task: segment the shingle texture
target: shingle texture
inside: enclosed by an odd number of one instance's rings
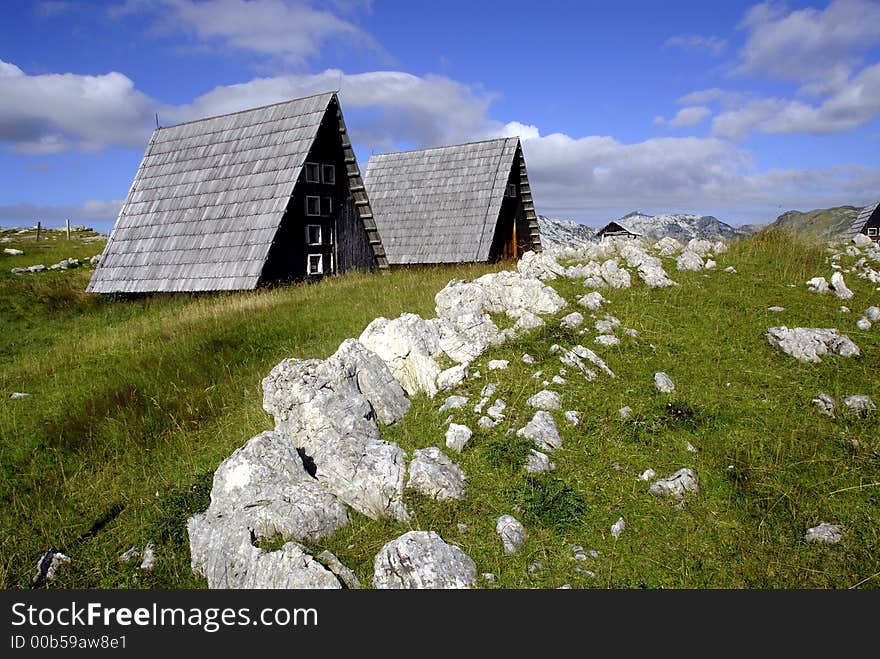
[[[484,261],[488,259],[506,186],[519,146],[519,139],[515,137],[460,145],[397,153],[373,155],[369,160],[365,180],[375,218],[389,262],[393,264],[438,263]]]
[[[844,234],[845,238],[850,239],[861,233],[872,216],[878,209],[880,202],[866,206],[863,208],[847,232]]]
[[[88,290],[97,293],[253,289],[257,286],[263,265],[289,199],[333,94],[325,94],[155,130]]]

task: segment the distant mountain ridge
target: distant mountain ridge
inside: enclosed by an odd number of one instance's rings
[[[862,208],[847,205],[824,209],[817,209],[805,212],[794,210],[787,211],[778,216],[769,226],[804,234],[811,237],[832,238],[842,236],[850,227]]]
[[[538,223],[543,249],[569,247],[576,248],[583,247],[597,240],[595,229],[573,221],[548,218],[538,215]]]
[[[705,216],[693,214],[664,214],[653,216],[634,211],[621,218],[614,221],[649,239],[655,240],[669,236],[685,243],[694,237],[710,240],[749,236],[753,231],[736,228],[711,216]],[[570,220],[563,220],[538,216],[538,221],[542,244],[545,249],[568,247],[581,247],[597,240],[596,229]]]
[[[748,235],[748,233],[719,220],[713,216],[708,216],[692,214],[662,214],[654,216],[644,214],[638,211],[634,211],[615,221],[625,227],[648,238],[658,239],[669,236],[685,243],[693,238],[700,238],[710,240],[727,239]]]

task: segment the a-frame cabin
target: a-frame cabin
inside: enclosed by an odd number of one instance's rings
[[[127,197],[87,290],[96,293],[131,293],[191,291],[250,290],[262,285],[323,276],[349,270],[387,269],[388,265],[336,94],[328,93],[154,130]]]
[[[513,137],[422,150],[372,155],[367,166],[366,184],[378,228],[391,265],[492,261],[518,258],[526,251],[541,251],[540,235],[525,162],[519,138]]]

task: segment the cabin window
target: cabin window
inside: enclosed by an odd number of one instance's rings
[[[511,197],[516,197],[517,195],[517,185],[512,183],[507,185],[507,187],[506,196]]]
[[[307,257],[307,275],[318,275],[323,274],[323,255],[319,254],[309,254]]]
[[[332,199],[329,197],[322,197],[320,204],[321,215],[326,216],[331,215],[332,211]]]
[[[310,225],[305,225],[306,243],[308,245],[319,245],[323,243],[322,236],[322,229],[321,225],[308,224]]]
[[[869,227],[867,231],[867,235],[870,237],[877,237],[880,233],[880,228],[876,227]]]
[[[322,164],[322,181],[324,184],[328,184],[332,185],[335,184],[335,169],[334,165]]]
[[[305,196],[305,214],[308,216],[321,216],[321,198],[317,196]]]
[[[306,182],[316,183],[320,183],[320,166],[316,163],[305,163],[305,178]]]

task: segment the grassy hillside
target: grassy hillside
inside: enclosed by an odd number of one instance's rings
[[[475,403],[484,384],[493,380],[509,406],[507,420],[489,432],[476,430],[476,415],[462,410],[454,416],[477,431],[457,460],[468,474],[468,499],[450,505],[411,497],[412,523],[375,522],[353,513],[351,524],[324,543],[368,584],[377,548],[410,528],[432,529],[475,559],[479,571],[496,574],[495,587],[751,587],[877,587],[880,546],[880,425],[876,414],[866,419],[821,417],[809,402],[819,389],[838,396],[864,392],[879,401],[880,330],[857,331],[854,314],[841,315],[837,298],[807,293],[804,280],[829,273],[822,250],[771,232],[742,241],[719,259],[719,270],[706,273],[671,272],[681,287],[651,291],[637,279],[632,289],[608,292],[609,311],[640,334],[615,347],[596,349],[619,377],[588,383],[570,371],[561,391],[564,409],[579,410],[583,423],[572,428],[557,416],[565,447],[551,456],[559,467],[548,475],[527,478],[521,467],[525,446],[506,432],[524,425],[530,416],[523,401],[541,388],[535,369],[551,377],[560,367],[548,346],[591,341],[561,328],[553,320],[520,342],[493,349],[472,366],[484,374],[461,388]],[[39,555],[53,545],[73,556],[55,587],[203,587],[190,572],[184,519],[207,505],[211,473],[233,450],[272,423],[261,407],[260,381],[284,356],[324,357],[378,315],[393,317],[406,310],[433,316],[433,296],[451,277],[472,278],[493,268],[467,266],[339,277],[320,283],[244,294],[184,295],[117,300],[84,295],[88,271],[11,276],[7,268],[37,262],[29,255],[0,259],[3,344],[0,360],[0,475],[3,484],[0,578],[4,587],[27,586]],[[763,332],[776,324],[839,327],[863,349],[861,359],[827,358],[819,365],[803,365],[767,345]],[[445,413],[438,414],[441,398],[416,397],[406,419],[383,433],[409,450],[443,443]],[[681,509],[651,496],[636,476],[650,467],[663,477],[686,465],[697,470],[701,491]],[[508,512],[526,524],[530,538],[517,556],[504,555],[493,521]],[[803,530],[825,519],[845,528],[844,541],[830,548],[804,544]],[[116,561],[120,552],[149,542],[157,547],[156,569],[150,574]],[[42,247],[44,264],[99,251],[94,245]],[[850,277],[854,311],[880,302],[871,284]],[[654,391],[652,374],[666,370],[678,387],[673,395]],[[485,360],[511,358],[511,368],[502,374],[486,372]],[[598,558],[574,561],[571,544],[598,550]],[[553,283],[568,301],[584,290],[573,282]],[[615,541],[608,531],[619,516],[626,518],[627,530]],[[630,405],[637,414],[623,422],[616,410]],[[517,359],[525,351],[539,361],[530,367]],[[783,314],[765,311],[770,304],[788,307]],[[27,398],[9,400],[12,391],[30,392]],[[719,271],[733,263],[738,275]]]
[[[776,229],[782,229],[788,231],[805,239],[828,238],[835,238],[841,236],[853,223],[861,209],[849,205],[825,209],[818,209],[805,212],[793,210],[781,214],[770,226]]]

